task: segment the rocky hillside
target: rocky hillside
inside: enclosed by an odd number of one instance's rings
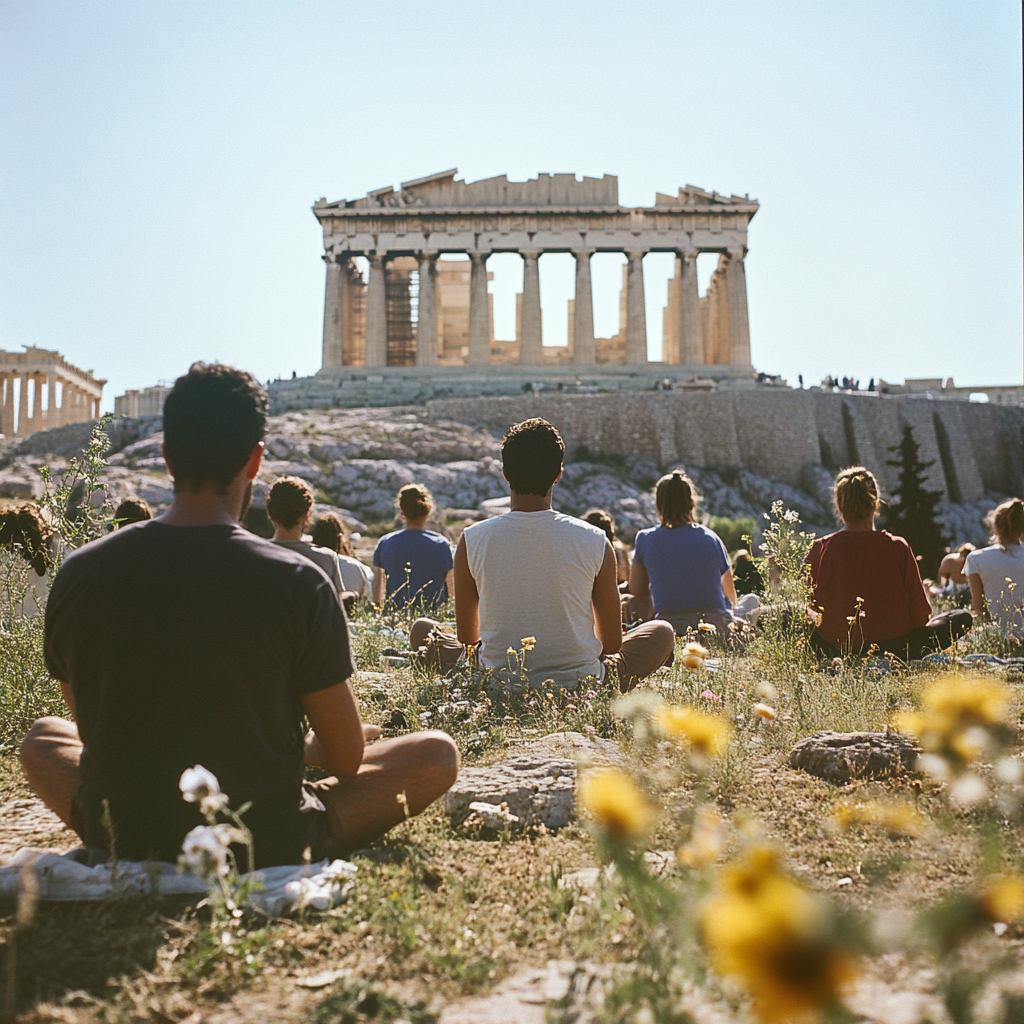
[[[500,468],[500,437],[486,430],[447,419],[431,419],[423,409],[407,408],[291,412],[271,419],[266,458],[255,495],[257,508],[270,482],[279,475],[298,475],[313,484],[323,505],[342,509],[352,528],[364,532],[369,524],[392,520],[397,488],[414,481],[428,485],[449,523],[475,519],[499,511],[508,493]],[[563,479],[556,488],[556,507],[578,515],[595,506],[610,510],[627,541],[639,529],[656,523],[652,489],[661,470],[652,462],[580,451],[570,454]],[[803,490],[743,469],[687,467],[704,497],[703,513],[733,519],[747,516],[759,522],[775,500],[799,512],[803,521],[819,533],[834,527],[829,506],[831,476],[823,469],[805,474]],[[162,437],[159,417],[112,422],[109,485],[112,500],[135,494],[157,508],[166,505],[173,495],[160,452]],[[0,454],[0,497],[31,497],[41,490],[37,469],[46,462],[56,471],[87,442],[90,424],[80,424],[34,435]],[[999,498],[995,495],[974,505],[946,505],[941,509],[948,533],[956,541],[987,542],[982,518]]]

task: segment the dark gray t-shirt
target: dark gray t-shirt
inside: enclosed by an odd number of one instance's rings
[[[45,656],[50,675],[71,685],[84,750],[81,761],[82,782],[73,808],[76,827],[87,846],[108,848],[107,833],[101,822],[104,800],[109,802],[118,858],[176,861],[185,832],[202,821],[195,805],[184,803],[177,784],[183,770],[199,763],[214,773],[234,807],[253,802],[243,819],[253,834],[257,866],[301,862],[308,835],[307,817],[301,813],[303,761],[302,695],[339,684],[353,674],[345,616],[329,578],[307,558],[231,525],[178,527],[153,520],[125,527],[76,551],[65,560],[55,580],[46,609]]]

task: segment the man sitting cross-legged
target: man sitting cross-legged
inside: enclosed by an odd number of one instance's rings
[[[256,867],[301,863],[307,846],[314,861],[361,847],[441,796],[456,779],[460,757],[450,737],[440,732],[423,732],[366,746],[381,730],[362,723],[349,680],[353,671],[344,612],[328,576],[304,555],[259,538],[239,526],[260,466],[266,425],[266,395],[250,374],[226,366],[197,363],[175,383],[164,408],[164,457],[176,488],[172,505],[161,517],[92,542],[68,556],[56,577],[46,611],[45,650],[47,669],[60,683],[75,722],[53,717],[37,720],[21,745],[22,766],[33,789],[99,858],[113,852],[119,859],[176,861],[186,831],[203,822],[194,804],[184,803],[178,786],[183,770],[198,764],[213,772],[235,807],[252,802],[243,819],[253,834]],[[322,768],[330,777],[305,784],[303,763]],[[313,728],[304,734],[303,715]]]
[[[510,662],[509,648],[519,652],[525,638],[535,638],[535,646],[525,652],[525,670],[533,686],[550,679],[557,685],[573,689],[582,677],[594,676],[603,681],[613,669],[624,692],[671,660],[675,634],[669,623],[652,619],[623,636],[614,550],[601,529],[552,509],[552,489],[561,474],[565,446],[557,430],[543,419],[533,419],[511,426],[502,443],[502,468],[512,493],[509,513],[468,527],[459,542],[454,559],[455,608],[458,636],[453,636],[430,619],[417,620],[411,630],[411,648],[443,671],[455,664],[464,646],[480,643],[479,658],[484,667],[520,669]]]

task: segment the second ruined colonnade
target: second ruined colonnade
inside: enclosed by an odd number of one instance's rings
[[[0,351],[0,434],[6,437],[24,437],[41,430],[98,418],[103,387],[106,381],[97,379],[91,371],[84,371],[69,363],[57,351],[28,347],[23,353]]]
[[[523,259],[523,282],[518,319],[518,364],[532,366],[547,362],[542,342],[539,261],[544,253],[571,253],[576,260],[574,308],[569,346],[574,366],[599,363],[594,334],[591,271],[594,253],[622,253],[626,256],[624,345],[602,361],[635,366],[648,364],[643,258],[650,252],[673,252],[677,266],[671,283],[662,362],[690,366],[714,364],[750,367],[750,346],[745,267],[747,227],[759,204],[746,197],[727,197],[686,186],[675,196],[657,195],[653,208],[620,207],[615,176],[578,181],[574,175],[542,175],[525,182],[508,182],[505,176],[469,183],[455,179],[455,170],[371,192],[357,201],[319,202],[312,208],[323,228],[327,269],[323,342],[323,369],[400,365],[433,366],[438,364],[438,260],[443,253],[469,256],[468,336],[463,365],[480,367],[492,364],[487,259],[496,253],[517,253]],[[418,271],[418,304],[415,324],[389,281],[408,280],[410,266]],[[697,258],[700,253],[716,253],[720,260],[706,297],[698,293]],[[366,285],[352,259],[360,255],[369,261]]]

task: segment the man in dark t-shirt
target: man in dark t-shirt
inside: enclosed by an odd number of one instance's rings
[[[243,819],[253,834],[256,866],[300,863],[308,846],[314,859],[343,854],[372,840],[402,820],[406,811],[396,798],[404,792],[410,813],[417,814],[451,787],[458,770],[458,750],[444,733],[423,732],[366,746],[381,730],[362,723],[349,681],[353,671],[344,612],[331,582],[319,567],[299,554],[256,537],[238,526],[262,458],[267,399],[250,375],[225,366],[196,364],[176,384],[166,402],[164,454],[176,488],[172,506],[160,519],[128,526],[67,556],[54,582],[46,610],[45,656],[49,673],[59,681],[76,722],[53,717],[37,721],[21,746],[22,765],[34,790],[91,848],[126,859],[176,860],[185,832],[202,821],[196,806],[183,801],[178,785],[183,770],[198,764],[213,772],[234,808],[251,803]],[[331,777],[312,784],[303,782],[304,763],[323,768]],[[313,728],[304,734],[303,715]]]

